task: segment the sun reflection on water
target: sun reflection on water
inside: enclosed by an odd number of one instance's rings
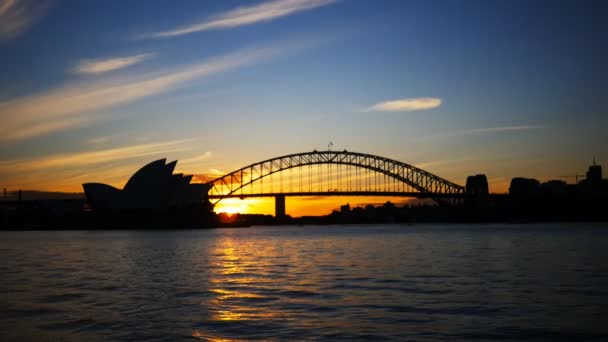
[[[218,336],[198,330],[194,330],[192,333],[192,337],[196,339],[198,339],[209,342],[241,342],[245,340],[227,338]]]
[[[218,321],[236,321],[241,322],[255,320],[264,320],[276,318],[278,314],[267,307],[261,308],[260,303],[269,300],[268,297],[254,292],[261,284],[274,282],[272,280],[257,276],[253,277],[249,275],[252,269],[260,266],[247,258],[255,253],[246,246],[241,245],[237,247],[229,237],[219,241],[211,252],[214,259],[212,270],[208,282],[214,286],[208,291],[214,296],[206,301],[211,310],[211,319]]]

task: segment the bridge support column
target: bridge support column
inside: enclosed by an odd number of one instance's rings
[[[285,196],[283,195],[279,195],[275,196],[275,217],[277,220],[281,220],[285,218],[286,217],[285,204]]]

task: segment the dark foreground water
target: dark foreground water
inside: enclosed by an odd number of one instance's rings
[[[0,341],[53,341],[94,340],[106,341],[249,340],[406,340],[437,341],[460,340],[608,340],[608,224],[539,224],[535,225],[391,225],[315,227],[266,227],[196,231],[80,231],[58,232],[0,232]]]

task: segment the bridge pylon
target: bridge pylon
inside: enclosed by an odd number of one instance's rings
[[[285,195],[279,195],[275,196],[275,217],[277,220],[281,220],[285,218],[286,214]]]

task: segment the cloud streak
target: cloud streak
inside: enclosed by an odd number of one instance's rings
[[[80,61],[71,71],[77,74],[100,74],[124,68],[137,64],[153,56],[153,54],[148,53],[146,54],[141,54],[132,56],[120,57],[105,59],[92,59]]]
[[[15,38],[23,33],[45,12],[48,7],[46,1],[28,0],[0,0],[0,41]]]
[[[261,3],[253,6],[241,7],[222,13],[220,13],[204,21],[172,30],[149,34],[144,36],[148,38],[165,38],[185,35],[197,32],[212,30],[228,29],[246,25],[269,21],[293,14],[299,12],[333,4],[337,0],[275,0]]]
[[[208,151],[204,152],[204,153],[194,157],[183,159],[180,160],[180,164],[182,165],[187,164],[196,163],[210,159],[212,155],[212,152]]]
[[[439,139],[445,139],[450,138],[463,137],[480,134],[500,134],[513,133],[525,131],[543,129],[543,126],[535,125],[519,125],[515,126],[506,126],[490,127],[469,129],[455,130],[423,136],[416,139],[422,141],[427,141]]]
[[[83,167],[128,159],[132,158],[171,153],[190,150],[189,143],[193,141],[189,139],[176,140],[154,143],[143,144],[91,151],[65,154],[60,154],[30,159],[24,159],[0,161],[0,173],[7,173],[16,174],[42,170],[58,169],[63,170],[76,167]]]
[[[426,110],[433,109],[438,107],[442,104],[442,100],[438,98],[407,98],[405,99],[401,99],[389,101],[381,102],[377,103],[370,107],[365,110],[367,111],[396,112],[406,112],[413,111]]]
[[[480,128],[467,130],[462,132],[463,134],[486,133],[496,133],[505,132],[520,131],[540,129],[542,128],[542,126],[532,125],[521,125],[519,126],[506,126],[500,127]]]
[[[142,144],[130,145],[98,150],[58,154],[29,158],[0,161],[0,179],[13,188],[76,192],[82,191],[80,184],[85,182],[98,181],[118,186],[122,186],[129,176],[152,158],[166,157],[172,154],[192,150],[192,139],[182,139]]]
[[[109,108],[133,102],[140,99],[164,93],[197,80],[201,80],[216,74],[230,71],[266,61],[284,53],[293,46],[274,45],[253,49],[247,49],[169,71],[128,78],[115,78],[101,82],[82,82],[47,91],[42,93],[15,99],[0,104],[0,114],[3,124],[0,128],[0,141],[20,140],[89,124],[103,118],[99,112]]]
[[[209,168],[207,172],[203,173],[193,174],[193,179],[195,182],[206,183],[216,179],[229,173],[215,168]]]
[[[105,143],[109,141],[110,141],[111,136],[100,136],[102,137],[97,137],[89,139],[87,141],[88,144],[98,144]]]

